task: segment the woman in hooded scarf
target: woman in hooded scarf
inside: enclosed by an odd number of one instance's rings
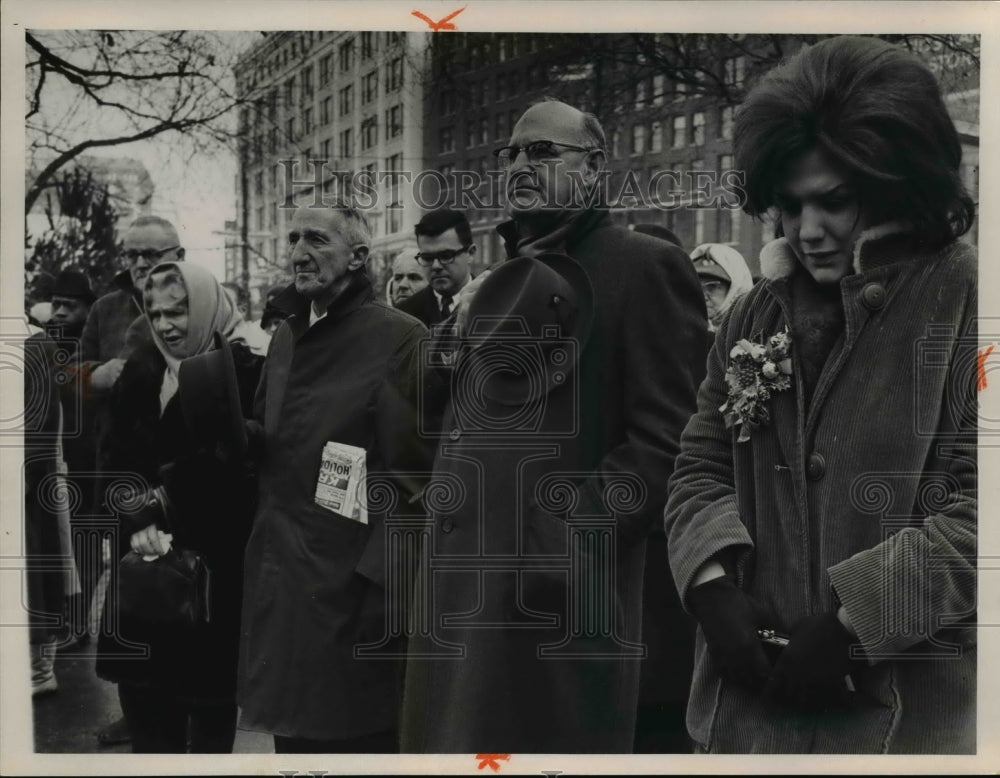
[[[236,337],[241,315],[210,272],[188,262],[159,264],[149,275],[144,290],[145,315],[153,341],[139,347],[128,359],[112,392],[98,445],[99,466],[106,483],[100,493],[118,520],[118,559],[131,551],[153,558],[172,548],[198,552],[210,572],[208,600],[210,620],[191,627],[169,628],[135,620],[118,611],[118,598],[109,593],[98,647],[97,675],[119,684],[119,695],[135,753],[231,752],[236,728],[235,688],[242,585],[242,558],[252,519],[255,487],[246,466],[196,442],[186,427],[178,393],[178,372],[182,360],[211,351],[215,332],[230,340],[244,418],[250,415],[253,397],[263,360]],[[160,497],[139,501],[141,508],[116,506],[122,491]],[[115,564],[110,593],[119,592]],[[171,507],[166,513],[156,507],[165,502]]]
[[[709,332],[716,332],[726,312],[745,294],[753,287],[753,279],[745,260],[739,252],[725,244],[701,244],[692,252],[691,257],[703,289],[709,323]]]

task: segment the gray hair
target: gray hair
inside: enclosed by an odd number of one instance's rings
[[[599,149],[606,153],[607,149],[606,135],[600,121],[595,114],[590,112],[580,111],[583,118],[581,130],[584,144],[591,147]],[[532,106],[552,102],[562,103],[569,106],[565,101],[550,95],[546,95],[530,105]]]
[[[153,215],[144,215],[137,218],[129,225],[129,229],[150,226],[157,226],[169,235],[173,236],[174,240],[179,244],[180,242],[176,228],[170,221],[161,217]]]
[[[370,249],[372,240],[371,228],[362,211],[339,199],[333,204],[326,208],[339,215],[341,220],[341,235],[352,247],[362,244]]]

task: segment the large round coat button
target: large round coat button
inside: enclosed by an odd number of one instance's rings
[[[861,291],[861,300],[864,306],[870,310],[875,311],[880,309],[885,306],[887,296],[885,287],[879,283],[872,282],[864,286]]]
[[[817,452],[813,452],[808,458],[806,466],[806,475],[810,480],[819,481],[825,474],[826,469],[825,460],[823,456]]]
[[[457,428],[453,428],[449,434],[449,439],[452,441],[458,441],[461,437],[461,431]]]
[[[441,528],[442,532],[446,533],[450,533],[454,528],[454,523],[451,517],[444,517],[441,522]]]

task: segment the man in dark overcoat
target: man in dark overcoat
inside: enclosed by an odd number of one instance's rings
[[[417,433],[418,353],[426,328],[414,318],[376,300],[365,269],[372,235],[361,212],[340,204],[331,208],[299,207],[291,223],[288,240],[294,282],[273,303],[288,314],[271,341],[255,403],[251,442],[259,458],[259,503],[245,557],[245,579],[238,689],[242,728],[272,733],[278,753],[376,753],[396,751],[402,650],[366,658],[362,649],[385,636],[387,615],[386,514],[369,501],[367,518],[339,513],[316,500],[326,443],[334,443],[364,449],[368,476],[393,489],[391,502],[406,506],[421,489],[415,475],[431,465]]]
[[[578,332],[562,350],[538,343],[542,354],[570,356],[556,381],[537,375],[525,385],[545,387],[544,391],[527,391],[520,406],[489,390],[496,372],[475,363],[478,296],[513,292],[490,281],[508,274],[503,266],[477,277],[458,298],[457,320],[466,337],[452,375],[449,405],[425,503],[429,507],[430,552],[422,558],[414,623],[425,625],[410,637],[403,707],[402,746],[405,752],[630,752],[633,745],[640,662],[642,586],[648,528],[661,517],[681,431],[695,407],[696,390],[704,372],[705,307],[697,279],[684,252],[666,242],[614,226],[598,193],[606,161],[604,133],[597,119],[561,102],[547,101],[530,107],[514,127],[509,146],[496,153],[506,172],[506,192],[512,220],[499,226],[509,258],[566,254],[584,274],[592,291],[592,306],[580,295],[581,314],[592,317],[589,333]],[[531,370],[531,359],[517,361],[518,342],[511,341],[510,378]],[[503,341],[494,329],[489,349]]]

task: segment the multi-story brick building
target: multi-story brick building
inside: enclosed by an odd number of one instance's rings
[[[423,95],[422,68],[425,33],[286,31],[268,34],[240,57],[236,68],[237,94],[250,102],[240,113],[241,171],[237,179],[238,229],[245,220],[251,262],[284,265],[286,236],[293,204],[308,203],[319,197],[328,202],[344,193],[345,181],[356,182],[355,174],[372,177],[383,171],[422,170],[424,165],[421,130]],[[371,269],[378,276],[399,250],[415,246],[411,229],[420,216],[408,187],[373,180],[375,196],[366,212],[374,232]]]

